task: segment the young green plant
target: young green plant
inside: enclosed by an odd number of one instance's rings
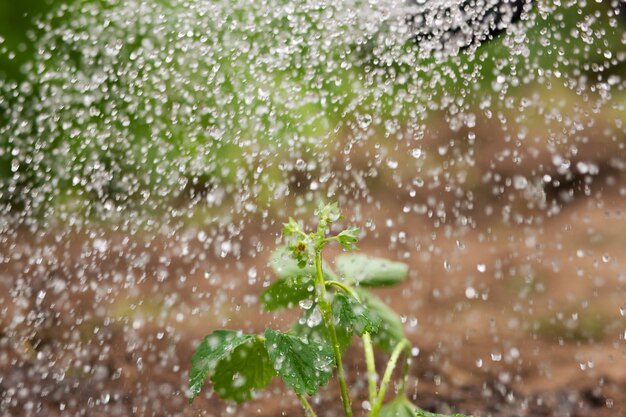
[[[335,234],[331,233],[331,225],[343,218],[336,204],[320,204],[317,210],[318,222],[316,229],[307,233],[302,225],[291,218],[282,231],[287,246],[278,248],[271,257],[270,265],[278,278],[261,294],[261,304],[266,311],[275,311],[284,308],[299,307],[302,311],[300,318],[286,333],[268,328],[261,334],[246,334],[232,330],[216,330],[204,338],[193,355],[189,377],[190,402],[198,395],[208,377],[212,380],[214,390],[222,399],[233,400],[239,403],[251,399],[255,393],[267,387],[274,376],[280,377],[286,385],[293,388],[308,417],[317,417],[307,397],[316,394],[321,386],[325,386],[336,371],[344,417],[353,417],[352,405],[342,358],[354,335],[362,338],[369,393],[369,417],[434,417],[439,416],[419,409],[408,400],[404,389],[411,346],[405,335],[400,319],[381,299],[372,293],[370,289],[398,284],[406,278],[408,271],[406,264],[359,254],[342,254],[335,259],[336,274],[324,261],[322,253],[327,244],[337,243],[347,251],[355,251],[360,230],[350,226]],[[395,397],[388,404],[384,402],[395,367],[401,359],[405,362]],[[376,347],[390,354],[382,377],[379,382],[374,353]]]

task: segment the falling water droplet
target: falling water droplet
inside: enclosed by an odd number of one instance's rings
[[[369,114],[364,114],[359,116],[358,117],[358,124],[361,129],[367,129],[370,125],[372,122],[372,116]]]
[[[316,306],[308,318],[306,322],[307,326],[312,328],[317,326],[321,323],[323,318],[320,309]]]

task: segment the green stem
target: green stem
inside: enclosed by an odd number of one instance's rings
[[[376,400],[377,390],[375,361],[372,341],[369,333],[364,333],[362,336],[364,347],[367,370],[367,374],[369,393],[369,400],[371,404]],[[333,281],[326,281],[326,286],[334,286],[342,290],[349,295],[354,297],[360,301],[358,296],[349,286],[338,281],[331,280]]]
[[[332,316],[332,307],[326,299],[325,283],[322,268],[322,264],[321,249],[317,249],[315,254],[316,274],[317,294],[319,298],[319,304],[325,324],[329,332],[330,339],[334,353],[336,364],[341,396],[345,417],[352,417],[351,403],[348,392],[345,374],[342,361],[340,348]]]
[[[367,370],[367,374],[369,393],[369,400],[372,405],[376,398],[377,392],[377,378],[374,354],[372,341],[369,333],[363,333],[362,338],[364,347]],[[354,297],[360,301],[358,296],[349,286],[338,281],[326,281],[326,286],[334,286],[342,290],[349,295]]]
[[[369,402],[373,405],[376,399],[377,393],[377,375],[376,371],[374,354],[372,341],[369,333],[364,333],[362,337],[364,348],[367,370],[367,374],[369,393]]]
[[[398,359],[403,350],[409,345],[407,340],[405,339],[397,344],[393,351],[386,368],[376,400],[371,410],[370,417],[378,417],[386,392],[388,386],[394,369],[396,365]]]
[[[358,299],[354,293],[351,288],[350,288],[346,285],[338,281],[330,280],[332,281],[325,281],[326,286],[334,286],[342,290],[349,295],[353,296]]]
[[[369,391],[369,401],[373,404],[376,399],[376,389],[377,391],[376,382],[377,377],[376,370],[376,362],[374,358],[374,347],[372,343],[372,338],[369,333],[364,333],[362,337],[363,341],[363,348],[365,351],[365,363],[367,366],[367,380]],[[347,294],[352,296],[360,301],[358,295],[350,287],[343,283],[338,281],[326,281],[326,286],[334,286],[340,289]]]
[[[317,415],[308,401],[303,395],[299,394],[297,394],[298,397],[307,417],[317,417]]]
[[[407,353],[405,357],[405,361],[400,380],[400,384],[399,393],[403,393],[403,395],[406,391],[406,386],[408,378],[408,376],[410,368],[410,362],[411,358],[410,351],[411,347],[410,344],[406,346]]]

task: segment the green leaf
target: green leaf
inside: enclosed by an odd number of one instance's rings
[[[287,246],[290,251],[292,256],[297,262],[298,268],[303,269],[312,264],[312,253],[309,246],[309,239],[301,239]]]
[[[306,394],[313,395],[318,392],[319,387],[327,384],[331,376],[335,360],[332,348],[329,344],[315,342],[295,336],[268,329],[265,333],[266,340],[265,345],[276,372],[288,386],[292,387],[298,394]]]
[[[307,264],[300,268],[290,249],[284,245],[276,249],[272,254],[270,258],[270,266],[278,278],[287,278],[300,275],[307,275],[314,276],[316,272],[314,264]],[[325,279],[329,280],[335,278],[334,274],[328,268],[323,268],[323,272]]]
[[[325,204],[320,202],[316,211],[321,225],[323,229],[329,224],[339,220],[343,218],[337,203],[331,203]]]
[[[229,330],[217,330],[205,337],[192,356],[189,378],[189,387],[192,393],[191,401],[198,395],[205,381],[209,375],[216,367],[221,360],[227,357],[239,346],[254,338],[256,336]]]
[[[459,414],[454,414],[449,416],[445,415],[428,412],[423,410],[411,403],[409,399],[404,395],[400,394],[390,402],[384,405],[380,410],[379,417],[472,417]]]
[[[380,258],[374,258],[361,254],[347,254],[338,256],[335,261],[336,267],[339,273],[345,276],[348,280],[353,281],[360,286],[365,287],[381,287],[394,285],[404,280],[408,273],[408,265],[404,263],[392,261]]]
[[[387,352],[391,352],[399,342],[406,338],[403,326],[398,315],[387,306],[381,299],[370,292],[360,288],[356,288],[357,293],[362,302],[370,311],[374,317],[381,321],[378,331],[372,334],[372,340],[375,345]]]
[[[302,268],[298,267],[298,262],[294,257],[291,250],[284,246],[283,246],[276,249],[271,256],[270,261],[270,265],[275,274],[280,278],[285,278],[300,275],[310,274],[311,275],[315,274],[315,265],[306,265]]]
[[[290,333],[315,342],[331,345],[329,331],[325,324],[321,318],[321,313],[317,307],[316,303],[309,309],[304,311],[299,320],[292,328]],[[351,329],[343,326],[340,326],[336,328],[336,333],[340,349],[343,353],[350,344],[352,333]]]
[[[301,235],[303,233],[303,229],[302,227],[297,221],[290,217],[288,223],[284,223],[283,225],[282,234],[286,237]]]
[[[314,281],[312,275],[297,275],[299,276],[288,277],[274,282],[261,294],[261,302],[264,309],[268,311],[273,311],[280,308],[292,307],[302,300],[313,298],[315,294]]]
[[[415,417],[421,415],[417,413],[423,410],[421,410],[410,402],[406,396],[401,394],[399,395],[390,402],[384,405],[380,410],[379,417]]]
[[[338,234],[335,238],[342,246],[345,250],[352,250],[357,249],[356,243],[358,242],[358,238],[360,231],[360,229],[356,227],[349,227]]]
[[[416,414],[413,414],[414,417],[471,417],[473,416],[468,416],[463,414],[457,413],[449,415],[445,414],[441,414],[429,412],[416,407]],[[382,417],[382,413],[378,415]]]
[[[349,331],[353,331],[362,336],[365,332],[372,333],[378,332],[381,323],[381,319],[373,314],[366,306],[358,301],[355,297],[341,293],[335,295],[333,303],[333,314],[336,328],[345,327]]]
[[[223,399],[230,399],[239,403],[251,399],[255,391],[265,388],[270,382],[275,373],[273,366],[263,342],[256,337],[253,339],[245,342],[234,349],[230,354],[219,361],[211,378],[213,383],[215,392]]]
[[[449,415],[440,414],[436,413],[432,413],[424,410],[418,409],[416,415],[415,413],[415,417],[471,417],[473,416],[468,416],[463,414],[457,413]]]

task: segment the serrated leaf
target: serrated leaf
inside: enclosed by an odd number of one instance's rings
[[[219,361],[211,377],[214,387],[215,392],[223,399],[230,399],[239,403],[251,399],[255,391],[265,388],[270,382],[275,373],[273,366],[263,342],[256,337],[238,346],[228,355]]]
[[[353,331],[362,336],[365,332],[372,333],[376,333],[379,329],[381,323],[381,319],[373,314],[365,305],[358,301],[355,297],[341,293],[335,295],[333,303],[333,314],[336,328],[344,327],[349,331]]]
[[[363,304],[369,309],[373,316],[380,320],[380,325],[378,331],[372,334],[372,340],[375,345],[387,352],[391,352],[399,342],[406,338],[403,326],[398,315],[385,304],[381,299],[370,292],[357,287],[356,291]]]
[[[356,243],[358,242],[358,237],[361,229],[354,227],[349,227],[339,233],[336,237],[337,240],[345,250],[352,250],[357,249]]]
[[[320,202],[316,211],[319,219],[323,229],[329,224],[333,222],[337,221],[343,218],[337,203],[331,203],[325,204]]]
[[[191,401],[198,395],[204,383],[209,375],[213,371],[220,361],[228,356],[239,346],[254,338],[256,336],[229,330],[218,330],[213,332],[204,338],[194,353],[191,360],[191,367],[189,375],[189,387],[192,393]]]
[[[384,405],[380,410],[379,417],[472,417],[459,414],[454,414],[449,416],[430,412],[421,409],[413,404],[406,396],[401,394],[399,395],[390,402]]]
[[[361,254],[347,254],[338,256],[335,261],[337,271],[348,279],[363,287],[381,287],[394,285],[404,280],[408,273],[408,265],[404,263],[392,261],[380,258],[374,258]]]
[[[265,345],[276,372],[288,386],[292,387],[298,394],[305,394],[314,395],[320,387],[326,385],[331,376],[335,361],[333,351],[329,344],[315,342],[285,333],[267,329],[265,333]]]
[[[270,258],[270,265],[275,274],[280,278],[285,278],[300,275],[311,275],[315,274],[315,269],[314,265],[305,265],[302,269],[298,265],[298,261],[294,258],[290,249],[284,246],[283,246],[276,249],[272,254]]]
[[[307,264],[302,268],[299,267],[298,262],[293,256],[290,249],[284,245],[276,249],[272,254],[270,258],[270,266],[278,278],[286,278],[301,275],[307,275],[314,276],[316,272],[314,264]],[[323,272],[325,279],[329,280],[335,278],[333,273],[326,268],[323,268]]]
[[[315,292],[314,283],[312,275],[298,275],[281,279],[271,284],[261,295],[261,302],[264,309],[268,311],[273,311],[280,308],[292,307],[302,300],[314,298]]]
[[[292,257],[296,260],[298,268],[303,269],[311,266],[313,257],[313,253],[310,249],[310,243],[309,239],[300,239],[288,245],[288,248],[290,252]]]
[[[473,417],[471,416],[470,416],[458,413],[452,414],[451,415],[434,413],[429,412],[419,409],[418,410],[416,415],[415,413],[415,417]]]
[[[290,217],[288,223],[284,223],[283,225],[282,234],[286,237],[297,235],[301,233],[302,233],[302,228],[300,224],[294,219]]]
[[[291,334],[319,343],[330,344],[330,340],[329,331],[326,326],[321,317],[321,313],[315,303],[310,309],[304,311],[298,322],[296,322],[290,331]],[[350,344],[352,333],[351,329],[341,326],[336,328],[336,334],[341,352],[344,352]]]
[[[421,410],[407,399],[405,395],[399,395],[388,403],[384,405],[380,410],[379,417],[416,417]]]

